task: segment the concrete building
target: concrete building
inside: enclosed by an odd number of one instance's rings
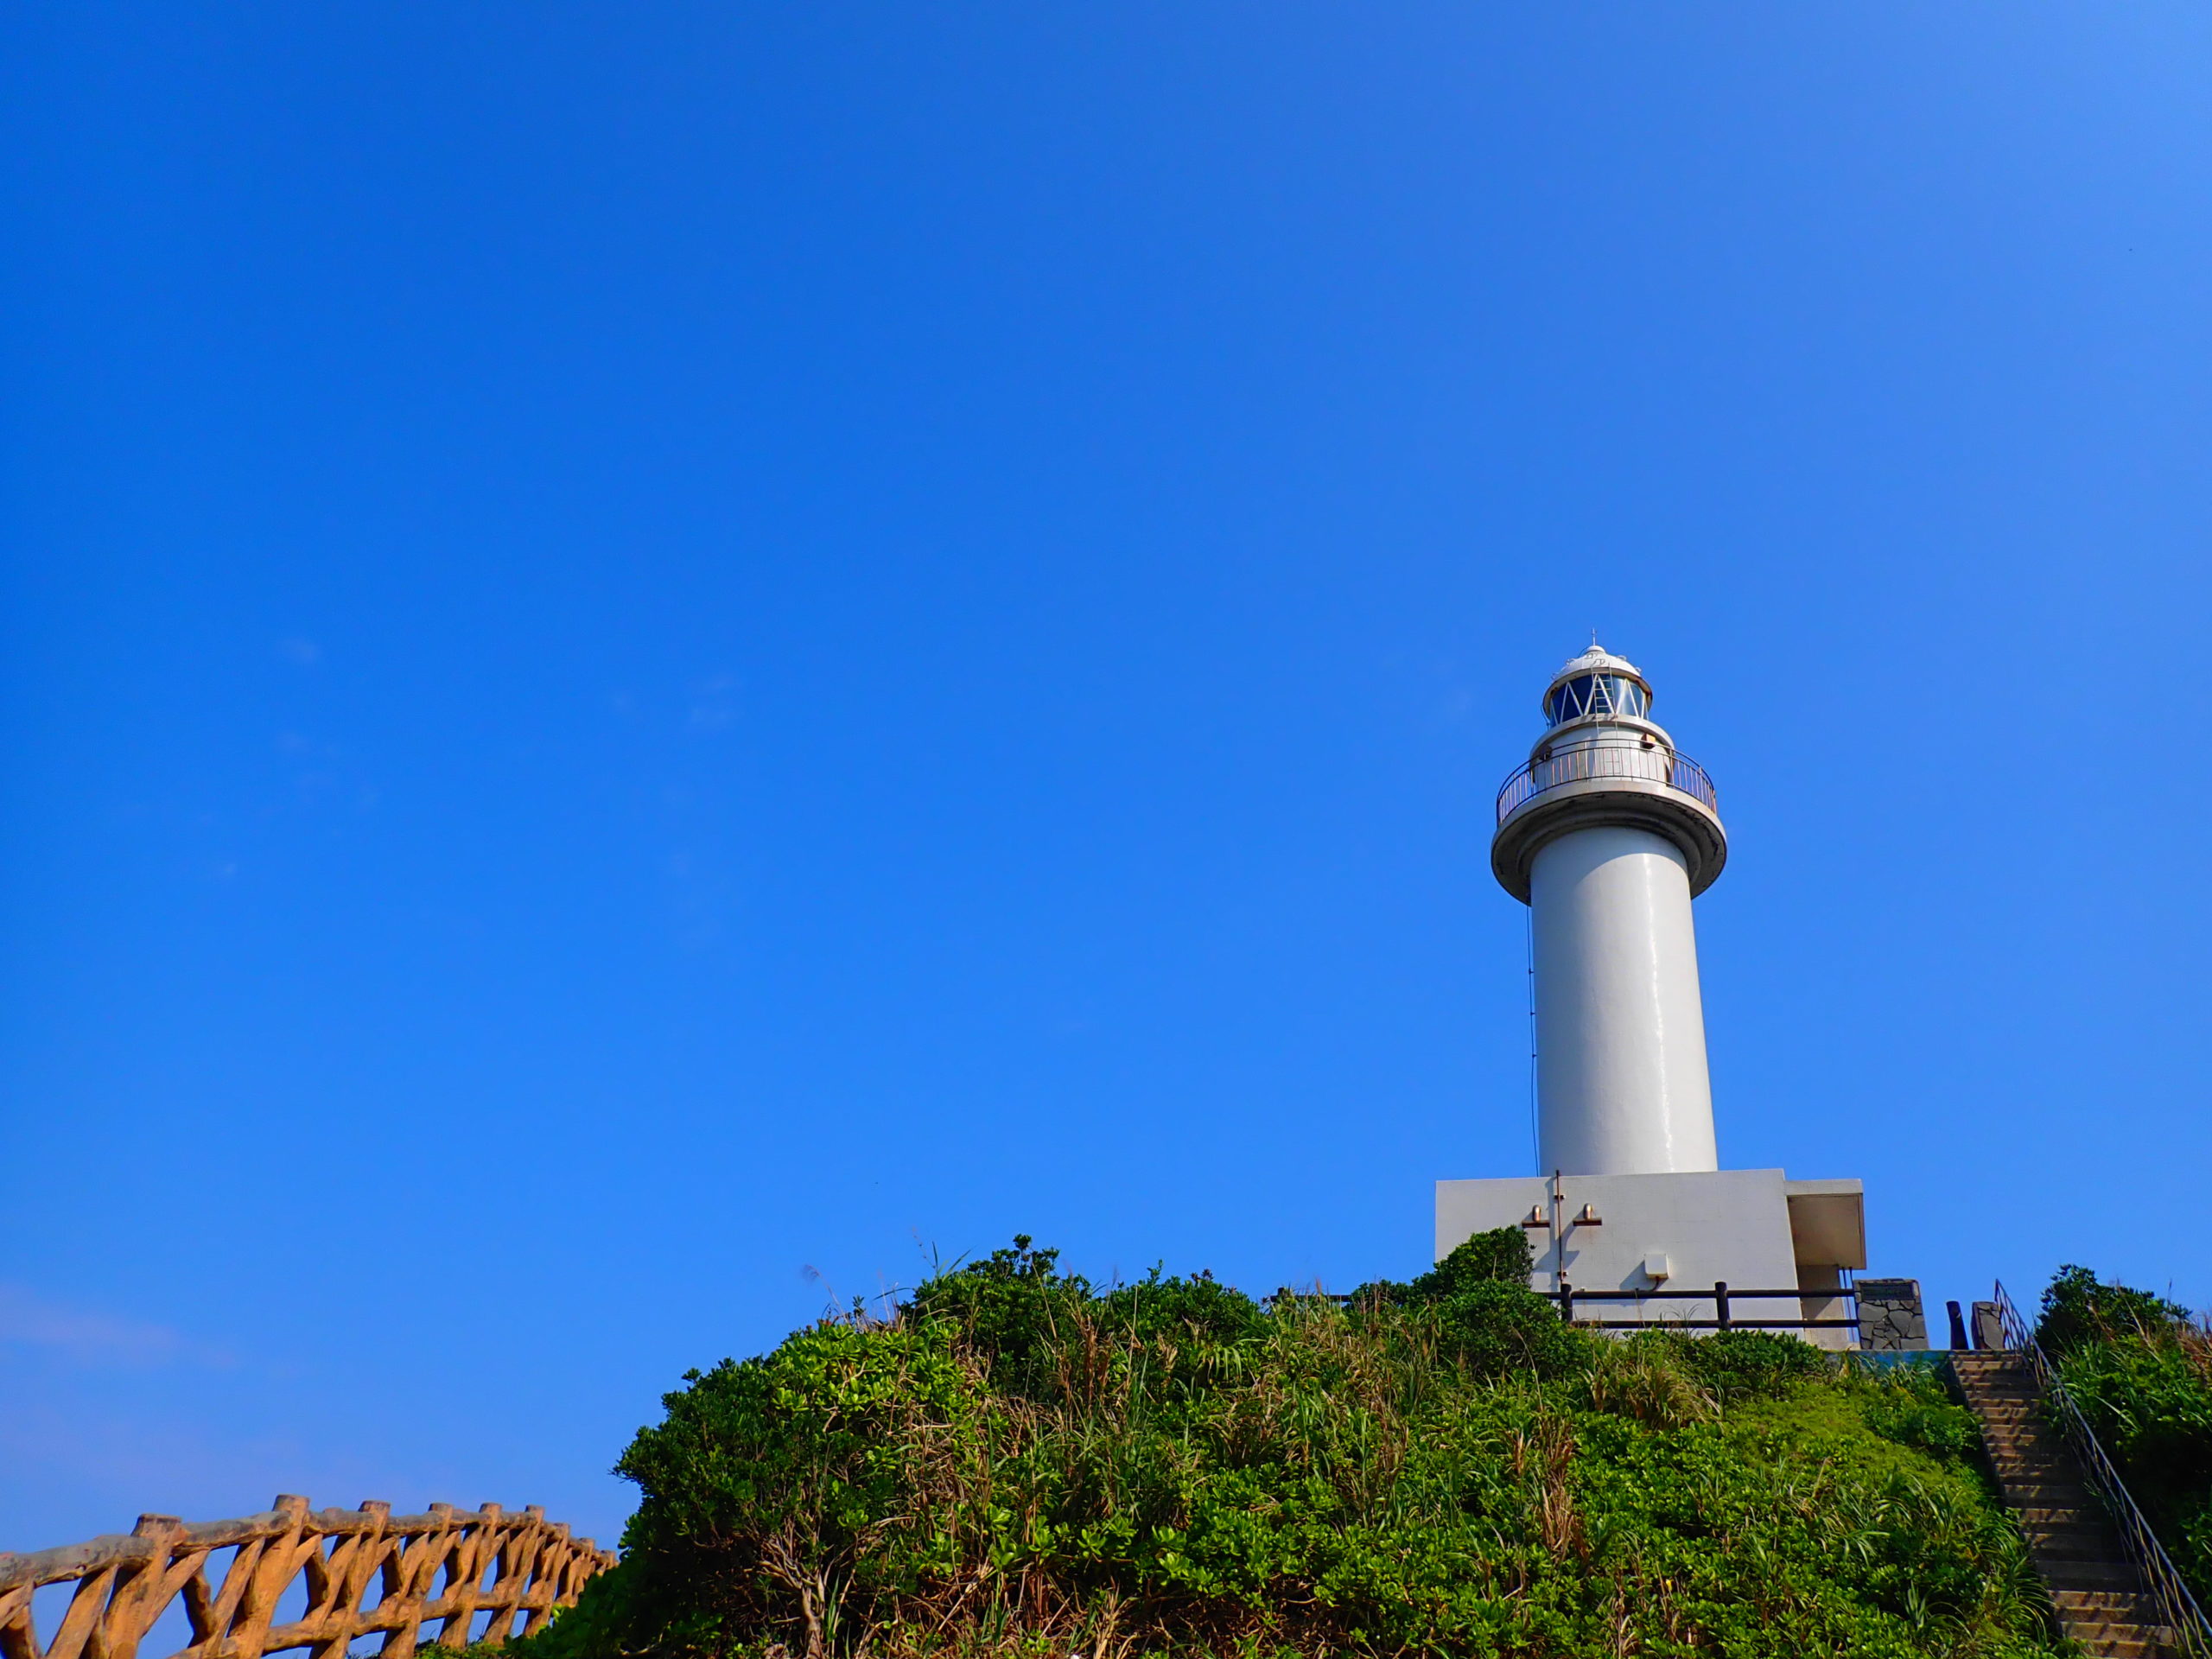
[[[1728,847],[1712,780],[1650,717],[1652,690],[1640,670],[1594,645],[1554,675],[1541,700],[1546,730],[1498,794],[1491,862],[1500,884],[1532,909],[1539,1172],[1527,1176],[1438,1183],[1435,1244],[1439,1259],[1474,1232],[1510,1224],[1529,1228],[1536,1246],[1535,1289],[1572,1289],[1591,1318],[1655,1322],[1716,1318],[1714,1298],[1686,1298],[1683,1291],[1789,1292],[1788,1298],[1730,1299],[1736,1323],[1841,1317],[1835,1293],[1865,1262],[1862,1185],[1857,1179],[1789,1180],[1782,1170],[1722,1170],[1715,1138],[1692,904],[1723,872]],[[1806,1332],[1839,1347],[1846,1332]]]

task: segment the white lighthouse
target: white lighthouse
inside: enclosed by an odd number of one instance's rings
[[[1729,850],[1713,781],[1651,718],[1652,689],[1641,670],[1594,644],[1554,675],[1541,700],[1546,728],[1498,794],[1491,864],[1503,887],[1531,908],[1536,1051],[1539,1171],[1534,1175],[1437,1183],[1436,1254],[1440,1258],[1474,1232],[1512,1224],[1528,1228],[1536,1246],[1535,1287],[1589,1297],[1594,1318],[1660,1321],[1729,1317],[1716,1300],[1686,1300],[1686,1292],[1726,1286],[1788,1295],[1734,1310],[1740,1323],[1831,1317],[1845,1274],[1865,1265],[1862,1187],[1858,1180],[1790,1180],[1781,1169],[1723,1170],[1718,1157],[1692,902],[1719,876]],[[1836,1346],[1841,1332],[1806,1332]]]
[[[1720,874],[1727,847],[1710,779],[1649,717],[1651,689],[1636,666],[1594,645],[1557,673],[1541,699],[1547,729],[1500,793],[1491,865],[1502,886],[1532,908],[1541,1168],[1574,1174],[1624,1174],[1718,1169],[1691,901]]]

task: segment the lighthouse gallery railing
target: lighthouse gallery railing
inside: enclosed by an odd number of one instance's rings
[[[1537,795],[1569,784],[1599,779],[1619,779],[1659,784],[1694,798],[1718,814],[1717,791],[1703,766],[1673,751],[1622,743],[1589,743],[1564,747],[1547,758],[1533,760],[1515,772],[1500,788],[1497,800],[1497,819],[1501,823],[1522,804]]]

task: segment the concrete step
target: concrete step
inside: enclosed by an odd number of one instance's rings
[[[2008,1479],[2000,1470],[2000,1482],[2007,1497],[2016,1507],[2065,1508],[2078,1510],[2094,1501],[2085,1485],[2079,1479],[2055,1478],[2029,1474]]]
[[[2054,1595],[2063,1591],[2093,1592],[2104,1592],[2132,1598],[2139,1594],[2139,1578],[2133,1564],[2125,1560],[2062,1559],[2037,1554],[2033,1558],[2037,1569]]]
[[[2060,1630],[2075,1646],[2069,1651],[2105,1659],[2180,1659],[2181,1650],[2164,1627],[2123,1622],[2100,1628],[2068,1627],[2062,1622]]]
[[[2056,1622],[2063,1633],[2091,1656],[2127,1652],[2132,1649],[2116,1644],[2133,1644],[2133,1652],[2157,1654],[2173,1650],[2173,1633],[2151,1618],[2096,1618],[2084,1620],[2070,1619],[2062,1615]]]
[[[2101,1616],[2069,1619],[2062,1615],[2058,1623],[2070,1637],[2088,1646],[2101,1639],[2133,1639],[2153,1644],[2171,1640],[2170,1632],[2152,1617],[2132,1618]]]
[[[2031,1491],[2007,1486],[2003,1491],[2008,1506],[2017,1513],[2025,1508],[2063,1507],[2071,1504],[2078,1513],[2094,1514],[2094,1500],[2088,1492],[2077,1491],[2070,1500],[2063,1491],[2054,1491],[2047,1488]],[[2083,1520],[2074,1524],[2095,1525],[2093,1520]]]
[[[2126,1659],[2180,1654],[2171,1632],[2163,1626],[2139,1622],[2114,1621],[2094,1624],[2070,1624],[2062,1619],[2059,1623],[2063,1634],[2078,1646],[2076,1651],[2105,1659]]]
[[[2100,1529],[2071,1526],[2062,1529],[2024,1529],[2032,1553],[2041,1559],[2057,1560],[2109,1560],[2122,1556],[2122,1546],[2111,1532]]]
[[[2078,1503],[2088,1492],[2076,1473],[2063,1465],[1994,1465],[2001,1484],[2009,1491],[2048,1488],[2064,1491],[2065,1497],[2052,1498],[2052,1503]]]
[[[2091,1659],[2163,1659],[2175,1651],[2156,1635],[2137,1625],[2117,1626],[2109,1632],[2086,1634],[2069,1630],[2066,1633]]]
[[[2071,1612],[2057,1608],[2060,1622],[2074,1631],[2105,1632],[2109,1631],[2137,1633],[2155,1638],[2165,1634],[2154,1609],[2138,1608],[2126,1611],[2098,1610],[2083,1612]]]
[[[1993,1457],[1991,1462],[2002,1478],[2024,1482],[2042,1481],[2082,1485],[2077,1469],[2071,1460],[2050,1457],[2020,1457],[2003,1458]]]
[[[2116,1533],[2112,1529],[2101,1504],[2086,1512],[2069,1506],[2014,1506],[2015,1517],[2023,1529],[2031,1533],[2037,1529],[2078,1529],[2091,1530],[2111,1540],[2115,1549],[2120,1548]]]
[[[2159,1612],[2142,1591],[2082,1591],[2069,1587],[2050,1592],[2050,1604],[2064,1619],[2105,1620],[2113,1624],[2158,1624]]]
[[[2104,1523],[2101,1516],[2072,1512],[2063,1521],[2034,1524],[2019,1518],[2019,1510],[2014,1513],[2024,1534],[2032,1541],[2039,1541],[2054,1545],[2093,1546],[2107,1554],[2124,1554],[2124,1548],[2115,1530]]]
[[[2107,1562],[2120,1558],[2117,1544],[2110,1536],[2082,1531],[2075,1536],[2057,1539],[2049,1535],[2028,1534],[2030,1550],[2038,1561],[2048,1563],[2082,1562]]]

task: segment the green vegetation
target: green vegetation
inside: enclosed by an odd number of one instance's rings
[[[2200,1601],[2212,1605],[2212,1335],[2178,1306],[2151,1294],[2097,1281],[2088,1268],[2070,1265],[2061,1269],[2044,1294],[2037,1336],[2152,1527]]]
[[[1605,1339],[1562,1326],[1549,1302],[1526,1291],[1526,1243],[1510,1229],[1474,1241],[1414,1284],[1367,1286],[1347,1310],[1324,1298],[1279,1297],[1269,1309],[1204,1275],[1098,1288],[1028,1243],[931,1279],[890,1320],[825,1320],[760,1357],[690,1374],[617,1465],[642,1491],[621,1565],[532,1644],[542,1659],[743,1655],[1121,1655],[1780,1656],[2026,1656],[2059,1653],[2018,1536],[1982,1485],[1971,1421],[1928,1370],[1843,1370],[1796,1339],[1751,1333]]]

